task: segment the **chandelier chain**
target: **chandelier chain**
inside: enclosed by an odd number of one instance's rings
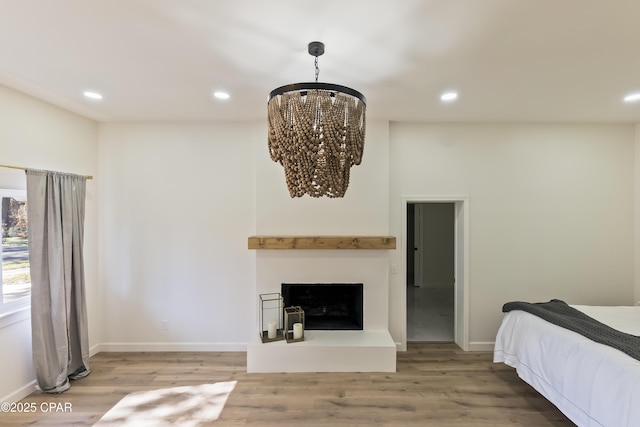
[[[318,56],[315,56],[315,62],[314,60],[315,70],[315,80],[316,84],[318,82],[319,72],[318,60]]]

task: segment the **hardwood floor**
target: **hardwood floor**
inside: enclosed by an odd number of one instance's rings
[[[73,382],[70,390],[57,396],[37,392],[22,400],[21,404],[39,408],[35,413],[0,413],[0,426],[57,426],[64,425],[91,426],[119,401],[130,393],[161,388],[231,381],[237,381],[218,420],[209,424],[223,426],[427,426],[574,426],[565,416],[538,393],[517,377],[515,370],[504,365],[492,363],[492,354],[487,352],[462,352],[455,344],[411,343],[407,352],[398,353],[397,373],[324,373],[246,374],[246,353],[99,353],[91,359],[92,373],[86,378]],[[44,412],[39,409],[43,403],[52,410]]]

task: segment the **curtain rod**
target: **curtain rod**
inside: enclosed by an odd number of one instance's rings
[[[7,168],[16,169],[25,171],[29,168],[24,167],[8,165],[0,164],[0,167]],[[93,176],[88,175],[84,177],[87,179],[93,179]]]

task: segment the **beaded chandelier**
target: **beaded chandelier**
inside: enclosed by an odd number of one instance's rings
[[[344,86],[326,83],[318,83],[318,57],[324,53],[324,44],[320,42],[311,42],[308,46],[308,53],[315,57],[315,82],[297,83],[283,86],[275,89],[270,93],[268,103],[268,145],[271,159],[284,167],[287,186],[291,197],[300,197],[306,194],[312,197],[343,197],[348,187],[351,166],[361,164],[364,145],[366,100],[360,92]]]

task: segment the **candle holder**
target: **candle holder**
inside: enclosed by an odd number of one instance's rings
[[[282,326],[282,315],[283,299],[280,293],[266,293],[264,294],[259,294],[259,333],[262,343],[284,340],[284,336]]]
[[[304,312],[300,306],[284,307],[284,337],[287,343],[290,343],[304,341],[304,334],[305,316]]]

